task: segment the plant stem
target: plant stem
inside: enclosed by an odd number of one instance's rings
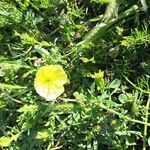
[[[148,110],[149,112],[150,100],[150,96],[149,94],[148,100],[146,106],[145,119],[145,123],[149,122],[148,121],[148,117],[149,113]],[[146,145],[147,131],[147,127],[148,127],[146,123],[144,126],[144,132],[143,145],[143,150],[146,150]]]
[[[131,122],[132,122],[145,125],[148,126],[150,126],[150,123],[141,121],[139,120],[133,119],[127,116],[125,116],[122,114],[112,109],[108,108],[107,109],[107,105],[106,107],[102,102],[100,105],[101,108],[106,110],[110,112],[119,116],[119,117]]]
[[[134,84],[126,77],[124,76],[127,81],[135,88],[143,93],[148,94],[148,99],[146,105],[146,109],[145,107],[146,111],[145,114],[144,127],[144,131],[143,135],[144,133],[143,142],[143,150],[146,150],[146,146],[147,134],[147,129],[149,125],[147,124],[149,124],[148,121],[149,110],[150,102],[150,92],[148,88],[148,91],[146,91],[138,87]]]
[[[144,10],[147,17],[149,20],[150,21],[150,15],[149,16],[148,5],[147,5],[146,0],[140,0]],[[150,23],[150,22],[149,23]]]
[[[150,96],[150,91],[146,91],[142,89],[139,87],[138,87],[133,83],[126,77],[124,76],[125,79],[136,89],[142,92],[142,93],[149,94]]]

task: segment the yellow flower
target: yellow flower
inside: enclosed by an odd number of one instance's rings
[[[62,67],[63,66],[57,65],[47,65],[42,67],[37,71],[36,76],[34,82],[34,84],[36,91],[39,95],[43,97],[47,100],[54,100],[58,97],[64,92],[64,88],[63,86],[67,81],[67,76],[65,72]]]

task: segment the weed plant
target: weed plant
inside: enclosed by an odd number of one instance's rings
[[[150,2],[145,0],[130,1],[130,0],[70,0],[1,0],[0,3],[0,148],[10,150],[99,150],[107,149],[120,150],[131,150],[140,149],[146,150],[150,149],[150,118],[149,114],[150,100],[150,24],[149,14]],[[34,87],[34,80],[38,69],[46,65],[58,65],[62,66],[67,74],[68,78],[64,93],[55,100],[48,101],[38,95]]]

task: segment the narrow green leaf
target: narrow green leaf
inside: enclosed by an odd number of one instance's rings
[[[148,144],[150,147],[150,136],[148,139]]]
[[[0,89],[11,89],[9,90],[18,89],[26,89],[27,87],[20,86],[18,85],[14,85],[2,83],[0,83]]]
[[[37,45],[34,46],[36,52],[37,52],[42,56],[50,56],[50,53],[45,49]]]
[[[109,3],[113,0],[93,0],[94,2],[101,3]]]

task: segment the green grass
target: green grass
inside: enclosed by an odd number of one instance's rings
[[[116,150],[141,149],[145,150],[150,148],[150,136],[149,132],[150,122],[149,110],[150,100],[150,41],[149,20],[147,11],[140,0],[130,2],[126,0],[103,1],[99,0],[75,0],[71,1],[67,0],[23,0],[25,1],[17,0],[12,1],[6,0],[1,0],[0,5],[0,149],[17,150],[53,150],[57,149],[64,150],[95,150],[112,149]],[[65,87],[65,92],[54,101],[47,101],[36,93],[34,86],[34,81],[37,70],[42,66],[50,64],[58,64],[62,66],[67,74],[69,80]],[[150,1],[145,4],[150,8]]]

